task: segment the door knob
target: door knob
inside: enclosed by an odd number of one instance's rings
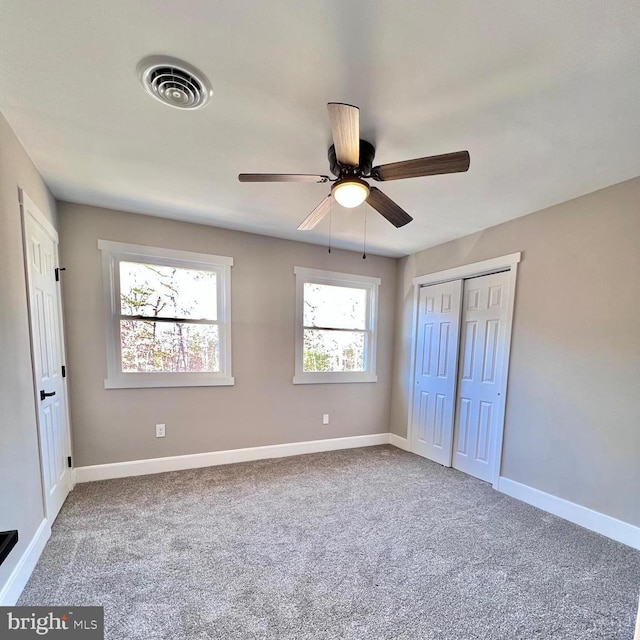
[[[40,397],[41,401],[45,400],[45,398],[53,396],[57,395],[55,391],[51,392],[48,393],[43,390],[40,390]]]

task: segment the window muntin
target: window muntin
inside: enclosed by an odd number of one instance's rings
[[[375,367],[376,317],[377,290],[380,280],[366,276],[358,276],[296,267],[297,291],[296,372],[293,383],[330,382],[359,382],[376,381]]]
[[[106,388],[220,385],[234,384],[231,374],[230,317],[230,276],[231,258],[104,241],[98,241],[103,254],[103,267],[108,310],[107,335],[108,374],[105,383]]]

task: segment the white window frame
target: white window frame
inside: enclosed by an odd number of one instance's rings
[[[293,380],[293,384],[340,383],[350,383],[377,382],[376,367],[378,299],[378,289],[381,282],[381,278],[328,271],[295,266],[294,271],[296,278],[296,317],[295,340],[295,374]],[[363,289],[367,292],[367,328],[365,332],[364,371],[328,372],[303,372],[304,304],[304,283],[309,283]]]
[[[233,386],[231,351],[231,316],[230,293],[231,269],[233,258],[221,256],[102,240],[98,240],[98,248],[102,254],[102,265],[105,308],[107,375],[104,383],[105,389],[131,388],[218,386]],[[122,372],[120,330],[120,290],[119,265],[121,261],[144,262],[154,264],[216,272],[218,316],[220,355],[220,372]]]

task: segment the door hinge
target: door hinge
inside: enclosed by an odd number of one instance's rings
[[[67,458],[67,463],[69,468],[72,468],[72,458],[73,457],[69,456]]]
[[[57,282],[60,281],[60,272],[66,270],[66,268],[62,267],[58,267],[60,268],[55,268],[55,279]]]
[[[61,367],[61,373],[63,378],[66,378],[66,367],[67,366],[63,365]]]

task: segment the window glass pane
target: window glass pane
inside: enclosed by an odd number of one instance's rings
[[[216,273],[208,271],[124,261],[120,265],[121,315],[138,315],[152,317],[167,317],[176,318],[217,320],[217,302]]]
[[[120,326],[121,332],[122,372],[220,372],[219,330],[218,325],[194,324],[129,320],[121,320]]]
[[[361,332],[345,331],[329,331],[309,329],[304,329],[303,372],[330,372],[353,371],[364,371],[364,356],[365,334]]]
[[[304,283],[304,326],[327,327],[342,329],[366,329],[366,312],[367,290],[360,288],[353,288],[311,283]]]

